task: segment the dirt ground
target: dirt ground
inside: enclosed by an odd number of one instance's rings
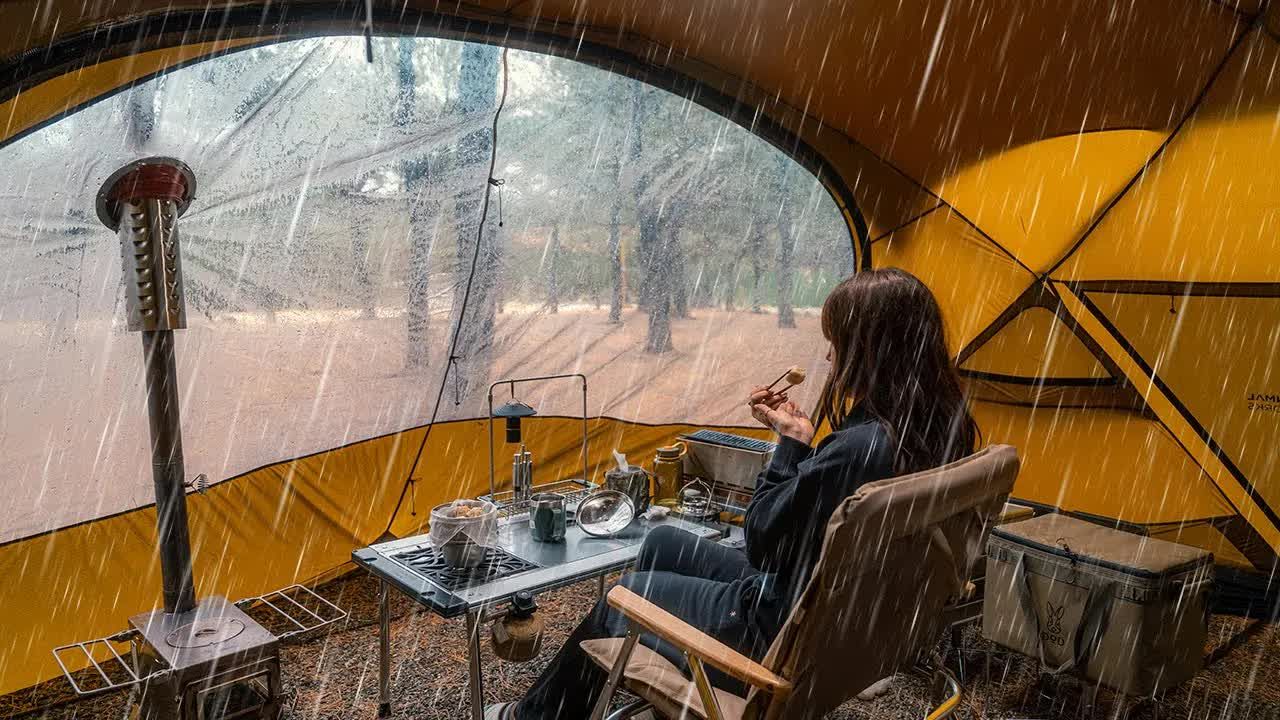
[[[186,468],[216,481],[265,465],[427,423],[445,367],[447,311],[433,316],[430,346],[436,354],[424,369],[405,368],[405,318],[393,308],[381,308],[372,316],[325,310],[227,315],[210,320],[195,313],[177,341]],[[553,314],[544,308],[509,305],[498,315],[491,367],[464,357],[453,366],[439,420],[484,416],[487,385],[497,379],[579,371],[588,377],[590,413],[650,423],[744,424],[752,422],[741,400],[751,384],[770,382],[793,364],[807,367],[817,379],[825,373],[825,347],[814,310],[796,312],[797,328],[779,328],[776,313],[699,308],[672,323],[672,352],[644,353],[648,315],[628,307],[619,323],[608,322],[608,307],[564,306]],[[0,463],[7,470],[0,487],[9,501],[0,506],[0,543],[155,502],[149,465],[140,340],[101,317],[59,325],[0,321]],[[574,386],[549,384],[525,389],[542,414],[578,414],[582,407]],[[796,401],[811,403],[816,380],[794,391]]]
[[[965,631],[960,645],[966,670],[964,702],[956,718],[1095,718],[1236,720],[1280,717],[1280,664],[1272,661],[1280,647],[1280,627],[1218,615],[1211,622],[1207,667],[1192,681],[1167,693],[1159,702],[1133,706],[1104,691],[1093,698],[1068,679],[1037,688],[1037,671],[1031,661],[994,650],[987,675],[987,644],[971,629]],[[351,612],[345,624],[284,648],[284,686],[289,699],[288,720],[373,720],[376,716],[377,660],[377,625],[376,584],[364,572],[353,572],[319,589],[322,594]],[[466,638],[462,620],[441,620],[395,593],[392,624],[394,716],[397,720],[452,720],[468,717]],[[486,697],[489,702],[519,698],[595,599],[595,583],[584,583],[538,597],[548,629],[542,654],[530,663],[512,664],[497,660],[485,644],[484,659]],[[65,681],[57,680],[0,699],[0,718],[30,720],[120,719],[126,717],[129,696],[123,692],[72,702]],[[831,720],[874,720],[923,717],[929,706],[928,681],[911,673],[899,675],[885,694],[871,702],[853,700],[827,716]],[[954,669],[958,655],[945,639],[940,647]]]

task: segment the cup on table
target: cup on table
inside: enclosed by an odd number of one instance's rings
[[[530,508],[529,514],[531,535],[534,540],[542,542],[560,542],[565,539],[566,529],[566,505],[565,496],[558,493],[544,492],[534,494],[529,498]]]

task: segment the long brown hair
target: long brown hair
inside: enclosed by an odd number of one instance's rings
[[[904,474],[929,469],[973,453],[980,438],[947,346],[940,308],[932,292],[916,277],[896,267],[862,271],[842,281],[827,297],[821,315],[822,332],[833,347],[832,366],[820,394],[814,414],[815,427],[826,419],[834,430],[841,427],[854,405],[882,424],[895,448],[895,473]]]

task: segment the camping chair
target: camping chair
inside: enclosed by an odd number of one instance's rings
[[[916,661],[933,648],[945,627],[944,608],[961,594],[974,562],[981,555],[988,527],[1000,511],[1013,486],[1019,465],[1015,449],[1004,445],[989,447],[967,458],[933,470],[867,484],[840,505],[828,523],[823,548],[811,578],[783,628],[760,664],[710,637],[621,586],[611,589],[607,602],[630,620],[627,637],[584,641],[581,646],[596,663],[610,671],[608,683],[591,717],[602,720],[621,681],[641,699],[617,711],[612,718],[628,717],[650,706],[665,717],[735,720],[817,719],[877,681]],[[636,642],[641,632],[651,633],[684,651],[692,679],[656,652]],[[711,686],[704,667],[708,664],[746,683],[751,690],[745,698]],[[947,675],[952,695],[928,717],[947,717],[960,702],[959,685]]]

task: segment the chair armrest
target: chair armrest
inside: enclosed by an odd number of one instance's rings
[[[730,647],[711,637],[623,586],[619,585],[611,589],[607,597],[608,604],[645,630],[743,682],[776,695],[784,695],[792,689],[791,682],[781,677]]]

